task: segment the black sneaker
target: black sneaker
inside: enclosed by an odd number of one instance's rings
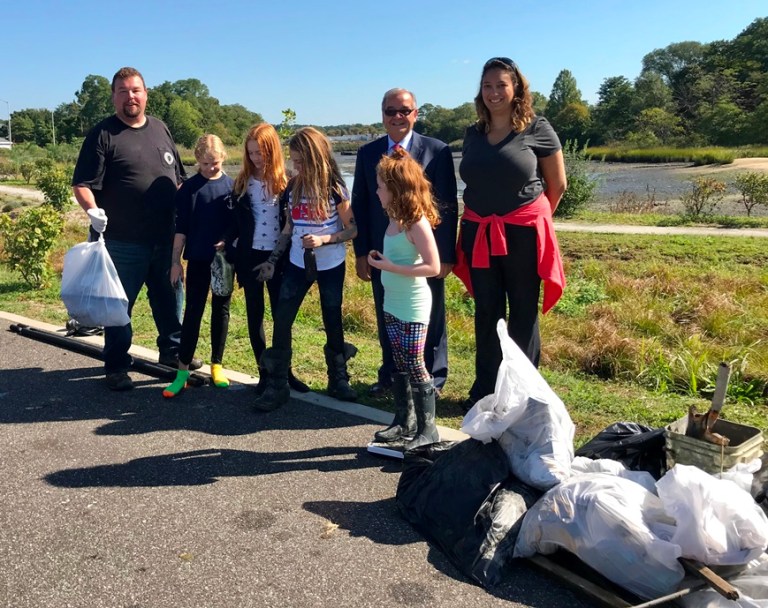
[[[159,358],[158,363],[174,369],[178,369],[179,362],[178,355],[174,354],[175,355],[161,355]],[[200,369],[204,363],[199,359],[193,358],[189,365],[189,370],[192,371]]]
[[[125,372],[117,372],[113,373],[106,374],[106,383],[108,388],[113,391],[125,391],[132,390],[134,386],[133,382],[129,375]]]

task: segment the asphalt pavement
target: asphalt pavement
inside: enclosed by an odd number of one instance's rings
[[[0,502],[0,606],[19,608],[105,607],[110,608],[380,607],[385,606],[428,607],[584,608],[594,604],[524,562],[514,563],[501,586],[489,592],[466,580],[438,549],[433,548],[398,514],[394,497],[402,464],[366,453],[366,443],[388,413],[311,394],[269,414],[253,412],[253,379],[237,376],[231,388],[193,387],[171,401],[160,396],[166,382],[132,372],[136,390],[116,394],[105,389],[100,361],[10,332],[9,325],[20,322],[47,329],[51,327],[0,312],[0,467],[3,475]],[[157,357],[154,352],[137,349],[138,356]]]

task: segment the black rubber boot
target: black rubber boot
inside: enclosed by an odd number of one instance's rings
[[[266,380],[267,373],[265,369],[261,366],[258,367],[259,373],[259,381],[255,389],[256,396],[258,397],[262,395],[266,389],[267,385],[267,378]]]
[[[266,383],[263,393],[255,400],[254,409],[260,411],[272,411],[277,409],[288,402],[290,397],[290,389],[288,383],[288,372],[291,360],[291,349],[284,349],[268,348],[263,352],[259,368],[264,372],[259,384]]]
[[[388,443],[400,441],[409,441],[414,438],[417,428],[414,404],[408,373],[396,372],[393,376],[392,390],[395,407],[395,416],[390,426],[374,433],[374,441],[380,443]]]
[[[310,387],[294,375],[292,369],[289,368],[288,373],[288,382],[291,389],[296,391],[300,393],[307,393],[311,391]]]
[[[357,398],[357,394],[351,386],[349,382],[349,376],[347,370],[347,361],[356,355],[357,349],[352,344],[344,343],[344,353],[338,353],[332,350],[325,344],[324,351],[328,372],[328,386],[327,391],[329,395],[337,399],[345,401],[353,401]]]
[[[431,379],[429,382],[413,384],[411,385],[417,423],[416,437],[411,441],[405,443],[405,451],[440,441],[439,434],[435,422],[435,389]]]

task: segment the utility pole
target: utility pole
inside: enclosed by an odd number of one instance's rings
[[[54,112],[52,109],[51,113],[52,129],[52,137],[54,147],[56,145],[55,128]]]
[[[8,138],[10,143],[12,144],[11,119],[11,113],[10,104],[7,100],[0,99],[0,102],[2,102],[6,103],[8,112]]]

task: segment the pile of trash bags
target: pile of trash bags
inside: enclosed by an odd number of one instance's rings
[[[689,606],[729,606],[768,606],[768,517],[758,501],[765,499],[767,467],[759,460],[738,465],[718,478],[695,467],[678,464],[666,472],[663,431],[629,423],[613,424],[574,454],[573,445],[574,427],[565,406],[507,334],[503,320],[497,326],[503,354],[494,393],[477,402],[464,419],[462,430],[472,438],[465,441],[436,443],[407,452],[396,498],[401,513],[414,527],[440,548],[465,575],[488,589],[500,583],[512,560],[565,549],[621,587],[643,599],[653,599],[675,592],[686,574],[677,558],[688,557],[712,567],[727,566],[741,571],[739,577],[729,581],[742,591],[737,604],[707,590],[688,595]]]

